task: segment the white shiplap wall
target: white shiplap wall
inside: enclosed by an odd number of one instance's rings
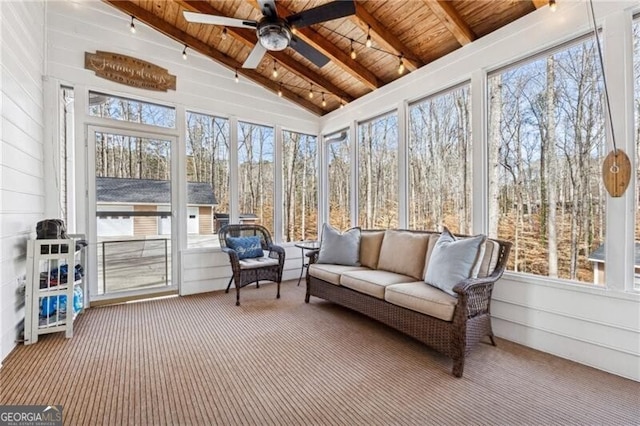
[[[181,275],[182,279],[180,293],[182,295],[186,295],[225,289],[229,282],[232,272],[227,255],[218,249],[194,249],[183,252],[181,256]],[[299,279],[302,266],[301,250],[292,244],[288,244],[284,246],[285,250],[285,264],[283,274],[283,280]],[[300,285],[304,285],[305,279],[303,275]]]
[[[1,125],[0,140],[0,198],[0,361],[15,347],[24,316],[23,297],[18,291],[20,279],[26,273],[26,239],[35,229],[35,223],[43,217],[45,198],[43,180],[43,88],[42,77],[45,59],[44,35],[45,27],[45,3],[36,1],[22,2],[0,2],[0,65],[2,102],[0,106]]]

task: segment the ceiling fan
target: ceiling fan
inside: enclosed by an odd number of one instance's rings
[[[320,68],[325,65],[330,59],[308,44],[293,35],[292,30],[323,22],[332,20],[355,14],[355,4],[353,0],[345,1],[335,1],[313,8],[290,15],[284,18],[279,17],[276,9],[275,0],[258,0],[263,16],[259,21],[249,20],[183,11],[184,17],[188,22],[220,25],[232,27],[249,28],[255,29],[258,41],[244,63],[243,68],[255,69],[258,65],[267,51],[281,51],[290,47]]]

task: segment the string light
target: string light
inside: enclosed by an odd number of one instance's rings
[[[557,5],[556,0],[549,0],[549,8],[551,12],[555,12],[557,8]]]
[[[222,40],[226,40],[227,36],[227,28],[225,27],[224,26],[221,34],[221,38]]]
[[[324,109],[328,107],[327,95],[332,95],[338,99],[339,103],[339,107],[342,108],[346,105],[346,101],[337,95],[334,95],[331,92],[327,92],[318,89],[314,89],[313,82],[309,81],[308,96],[309,99],[313,99],[316,94],[320,94],[321,104]],[[283,82],[279,82],[278,85],[277,95],[280,97],[283,97],[285,87],[286,88],[290,88],[296,91],[301,90],[307,90],[304,86],[294,85],[288,84]]]
[[[185,60],[187,60],[187,45],[185,44],[182,54],[182,58]]]
[[[134,17],[135,16],[131,15],[130,32],[133,34],[137,33],[136,32],[136,28],[134,22]]]
[[[278,72],[276,66],[277,62],[274,58],[273,64],[273,68],[272,75],[275,79],[276,78],[278,77]]]
[[[235,83],[238,83],[239,82],[239,78],[237,68],[235,70],[235,75],[234,80],[235,78]]]
[[[354,58],[358,55],[354,48],[354,44],[359,44],[389,55],[395,56],[400,58],[400,62],[398,66],[398,74],[402,74],[405,72],[406,68],[403,62],[404,57],[403,54],[398,55],[396,52],[390,51],[373,45],[371,35],[371,28],[369,25],[367,31],[367,36],[365,42],[359,41],[349,37],[343,34],[328,27],[322,27],[326,30],[332,33],[341,38],[350,42],[350,57]],[[558,0],[547,0],[554,3]],[[417,58],[408,57],[412,60],[414,60]]]
[[[405,66],[403,62],[403,56],[401,55],[398,56],[399,59],[398,74],[402,75],[403,74],[405,70]]]

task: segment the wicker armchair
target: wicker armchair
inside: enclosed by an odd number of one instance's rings
[[[233,273],[226,290],[228,294],[232,282],[235,282],[236,294],[236,306],[240,306],[240,289],[255,282],[258,289],[260,280],[273,281],[277,283],[277,298],[280,298],[280,286],[285,258],[285,252],[283,248],[273,244],[269,231],[261,225],[251,224],[229,224],[222,227],[218,233],[221,249],[229,255],[229,259],[232,267]],[[262,249],[267,252],[264,258],[239,259],[237,251],[228,247],[227,240],[228,237],[247,237],[250,236],[259,236],[261,241]]]

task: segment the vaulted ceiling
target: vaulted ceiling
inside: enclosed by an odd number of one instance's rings
[[[103,0],[115,8],[186,46],[229,68],[230,76],[236,73],[294,102],[317,115],[323,115],[383,86],[535,10],[548,4],[548,0],[381,0],[355,1],[354,14],[293,30],[294,37],[324,55],[329,61],[320,68],[291,47],[281,51],[268,51],[255,69],[241,68],[257,42],[256,30],[247,28],[188,22],[182,13],[186,11],[257,21],[262,18],[261,5],[265,0],[133,0],[127,1]],[[326,4],[330,0],[276,0],[277,15],[282,18]],[[366,46],[367,37],[371,38],[371,47]],[[272,76],[274,67],[278,70],[277,77]],[[405,70],[400,73],[400,62]]]

